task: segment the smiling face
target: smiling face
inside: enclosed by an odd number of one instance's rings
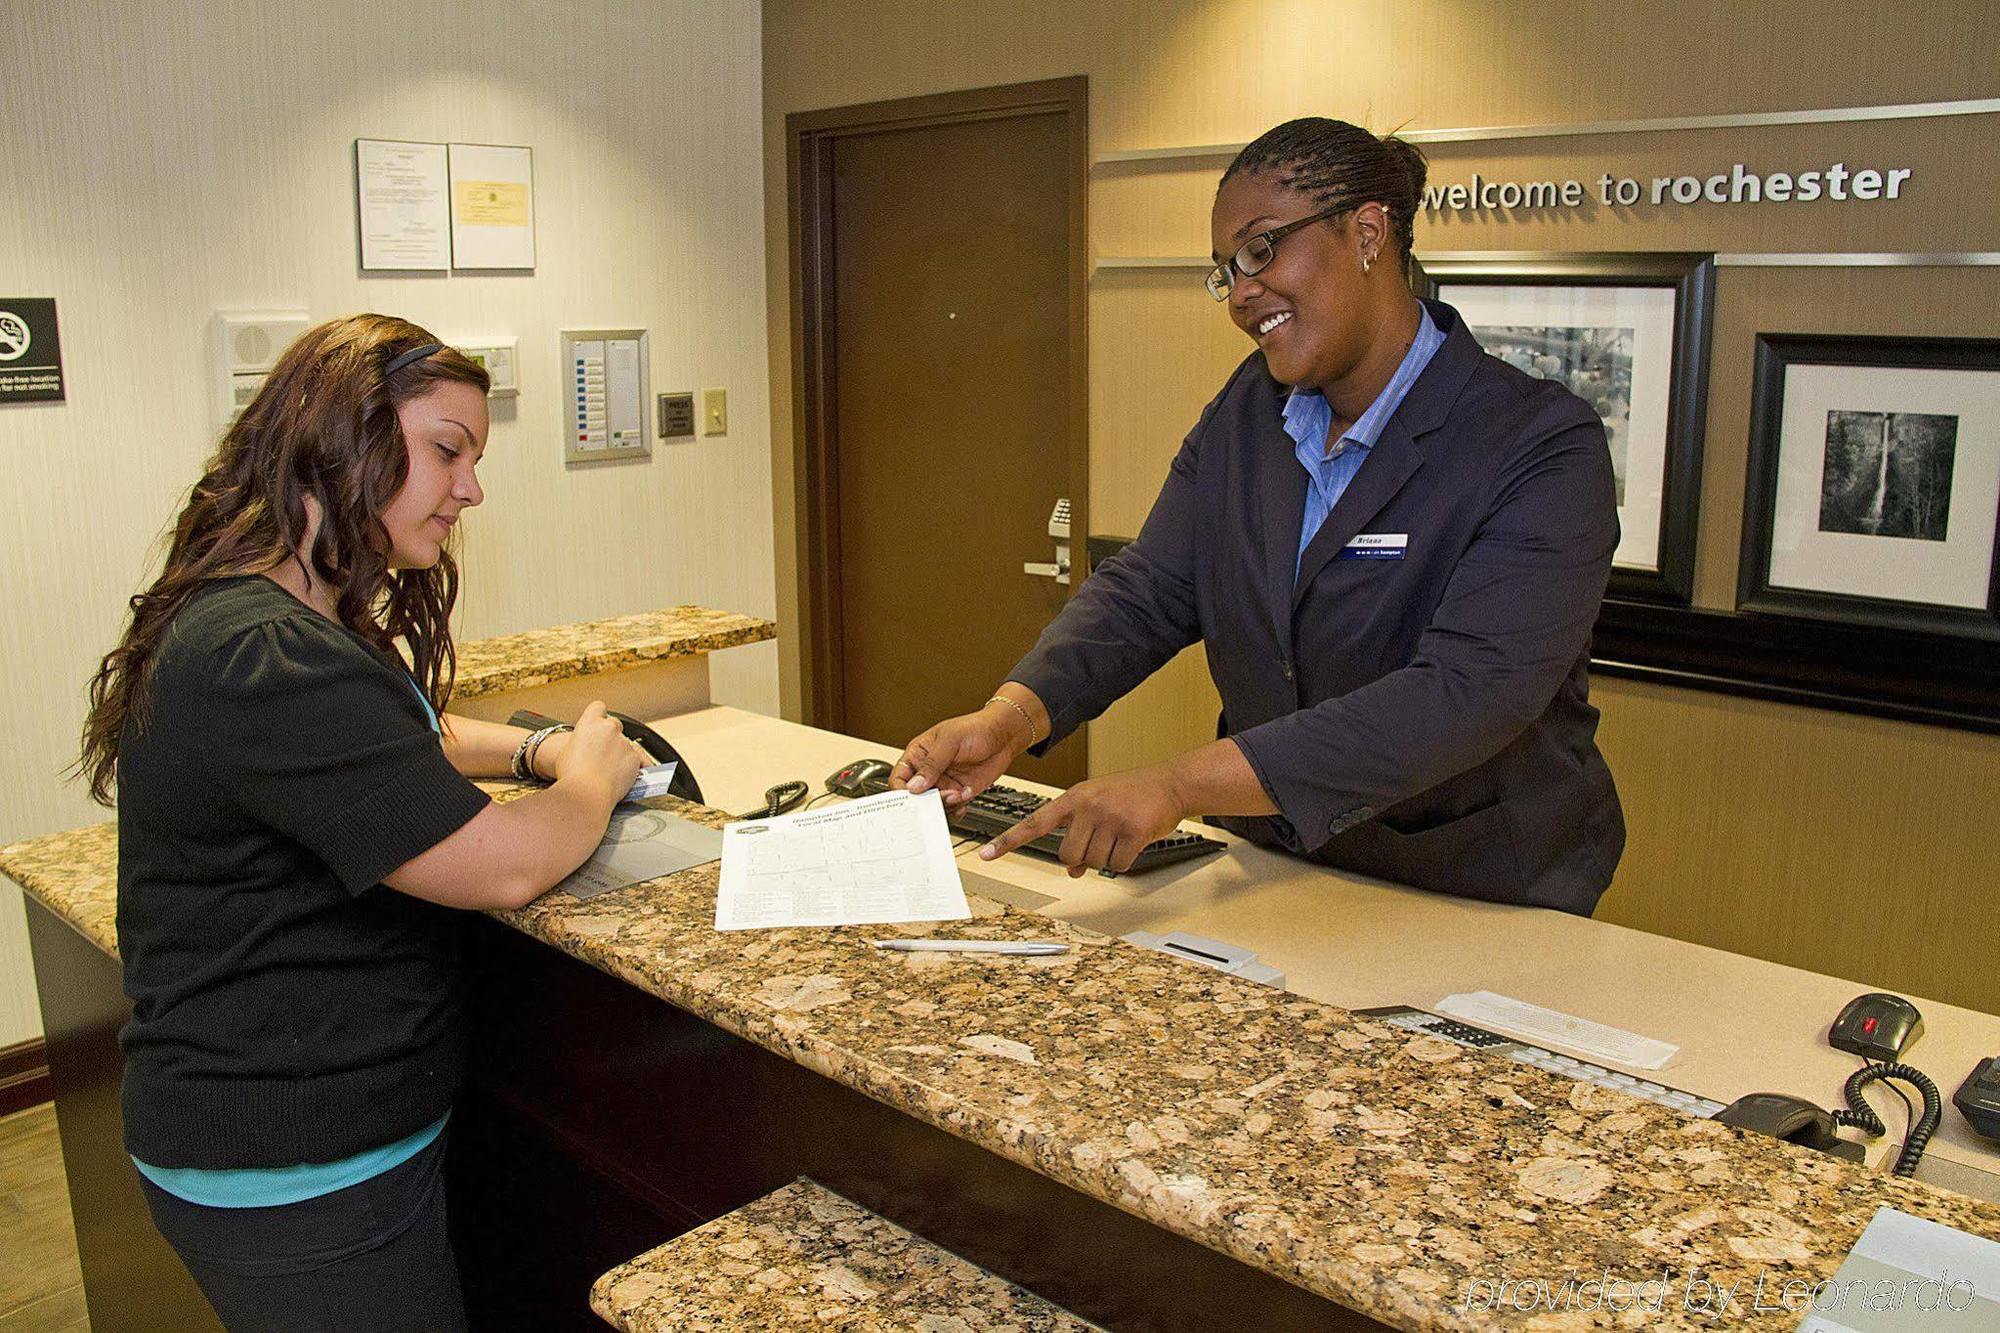
[[[380,515],[390,543],[390,569],[426,569],[436,565],[461,511],[482,503],[484,496],[474,470],[485,448],[489,425],[486,396],[474,385],[443,380],[426,393],[408,400],[396,409],[408,456],[408,474],[402,486]]]
[[[1271,374],[1281,383],[1323,391],[1352,372],[1368,349],[1375,324],[1374,299],[1361,264],[1364,230],[1350,214],[1300,228],[1279,240],[1270,264],[1252,276],[1235,275],[1227,303],[1232,320],[1262,348]],[[1229,257],[1252,236],[1322,212],[1324,204],[1266,174],[1251,172],[1230,177],[1219,189],[1212,210],[1212,243],[1216,261]]]

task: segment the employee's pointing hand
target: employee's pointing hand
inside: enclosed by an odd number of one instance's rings
[[[1174,831],[1179,822],[1190,814],[1166,768],[1154,767],[1087,781],[1069,789],[980,849],[981,859],[995,859],[1055,829],[1067,827],[1059,856],[1073,878],[1090,868],[1127,871],[1145,845]]]

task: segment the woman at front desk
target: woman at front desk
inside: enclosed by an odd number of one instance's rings
[[[80,766],[99,801],[118,791],[120,950],[134,1017],[122,1032],[124,1132],[154,1219],[229,1329],[454,1329],[467,1322],[447,1234],[441,1169],[446,1118],[460,1081],[463,1044],[452,910],[521,906],[590,855],[640,761],[598,703],[569,731],[536,733],[440,714],[451,688],[456,567],[449,550],[459,515],[484,498],[475,472],[487,440],[486,372],[408,321],[366,314],[316,327],[289,348],[223,442],[178,518],[162,574],[132,602],[132,622],[95,677]],[[554,779],[547,790],[498,806],[467,779],[510,774]]]
[[[1199,639],[1224,706],[1216,741],[1157,766],[1082,782],[982,850],[992,857],[1065,825],[1062,857],[1072,868],[1127,868],[1140,849],[1187,817],[1210,816],[1242,835],[1357,872],[1448,893],[1590,913],[1610,879],[1624,844],[1624,823],[1610,773],[1594,743],[1597,714],[1587,701],[1586,650],[1618,537],[1613,472],[1600,419],[1569,391],[1486,356],[1453,308],[1412,297],[1405,275],[1426,166],[1414,147],[1316,117],[1280,125],[1243,149],[1222,178],[1211,214],[1215,263],[1207,288],[1256,346],[1190,432],[1136,541],[1096,569],[981,710],[942,722],[909,743],[891,786],[937,787],[952,805],[988,786],[1022,750],[1040,753]]]

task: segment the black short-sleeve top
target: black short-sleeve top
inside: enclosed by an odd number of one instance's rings
[[[177,614],[157,651],[142,713],[124,729],[118,765],[119,945],[133,1017],[120,1034],[126,1060],[123,1102],[128,1151],[154,1166],[232,1169],[332,1161],[396,1140],[441,1118],[463,1074],[463,1038],[454,913],[382,886],[381,878],[458,830],[489,802],[446,758],[427,703],[402,664],[258,574],[211,582]]]

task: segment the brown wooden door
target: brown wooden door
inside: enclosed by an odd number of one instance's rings
[[[1075,490],[1081,468],[1073,297],[1073,128],[1067,108],[855,129],[831,138],[823,161],[825,378],[820,459],[825,489],[826,620],[825,646],[834,655],[819,724],[898,746],[941,718],[977,707],[1061,607],[1071,587],[1024,571],[1024,563],[1054,561],[1050,509]],[[1065,786],[1086,776],[1081,732],[1044,759],[1023,759],[1016,773]],[[1078,515],[1069,545],[1080,555],[1084,532]]]

